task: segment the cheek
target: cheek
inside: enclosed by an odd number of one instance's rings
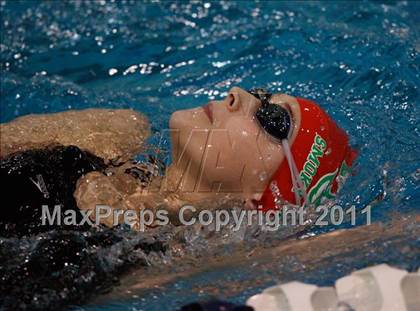
[[[229,134],[232,143],[234,148],[239,150],[240,149],[250,148],[253,150],[258,148],[256,143],[259,135],[260,135],[258,127],[256,123],[250,119],[245,117],[231,117],[225,124],[225,128]]]
[[[268,163],[280,164],[278,162],[282,160],[283,154],[281,146],[269,137],[254,120],[244,117],[237,118],[231,118],[226,124],[226,128],[232,141],[233,149],[242,156],[250,157],[251,150],[254,160],[259,160]]]
[[[232,157],[237,160],[240,159],[253,170],[261,171],[262,170],[266,171],[270,177],[278,167],[284,158],[281,146],[277,143],[271,140],[254,120],[248,117],[236,117],[228,120],[225,124],[233,145],[232,151],[233,151]]]

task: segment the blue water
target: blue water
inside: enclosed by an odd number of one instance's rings
[[[385,197],[372,208],[373,221],[387,221],[396,213],[418,212],[420,204],[419,183],[420,173],[419,104],[420,1],[382,2],[374,1],[352,2],[209,2],[179,3],[126,1],[70,2],[1,1],[1,42],[0,51],[1,81],[0,122],[31,113],[43,113],[91,107],[132,108],[146,114],[150,119],[155,134],[150,141],[156,143],[159,131],[166,127],[170,114],[177,109],[193,107],[224,96],[230,87],[237,85],[244,88],[264,87],[273,92],[282,92],[313,99],[322,105],[349,134],[351,142],[359,151],[360,155],[355,166],[355,175],[347,182],[338,199],[341,205],[361,208],[379,196]],[[326,274],[324,281],[331,281]]]

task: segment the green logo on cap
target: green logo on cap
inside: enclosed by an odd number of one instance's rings
[[[326,142],[317,132],[312,145],[311,150],[307,158],[305,163],[304,163],[302,171],[300,173],[300,177],[306,190],[312,182],[314,176],[315,176],[320,165],[320,158],[324,157],[324,152],[327,147]]]
[[[337,177],[336,177],[338,168],[333,172],[323,175],[318,181],[311,189],[308,194],[308,198],[309,202],[316,205],[320,205],[324,200],[328,199],[332,199],[335,197],[335,193],[332,193],[331,189],[335,178],[339,178],[344,182],[344,180],[349,174],[350,170],[348,165],[343,161],[339,170]],[[339,185],[340,187],[340,182]]]
[[[323,175],[317,182],[308,192],[308,198],[309,202],[316,205],[320,205],[325,199],[332,199],[336,195],[331,190],[335,178],[339,179],[343,181],[348,175],[350,170],[348,165],[343,161],[340,168],[338,168],[334,171]],[[300,173],[300,177],[306,190],[310,186],[317,172],[320,165],[320,159],[324,157],[327,144],[325,140],[317,132],[310,152],[306,160]]]

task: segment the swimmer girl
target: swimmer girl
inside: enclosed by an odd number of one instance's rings
[[[72,162],[73,170],[89,162],[90,168],[77,170],[83,172],[75,185],[74,197],[78,211],[89,212],[91,219],[97,219],[96,206],[104,205],[121,210],[165,210],[176,219],[178,211],[185,205],[192,205],[198,210],[220,208],[228,208],[233,206],[265,212],[278,209],[287,204],[298,207],[321,204],[325,200],[333,198],[349,171],[357,153],[349,146],[348,137],[325,112],[320,106],[309,100],[282,94],[271,94],[262,89],[245,90],[234,86],[223,100],[210,102],[204,106],[193,109],[174,111],[169,122],[172,151],[172,162],[160,176],[157,172],[156,163],[127,163],[113,167],[97,162],[93,156],[82,155],[73,149]],[[116,223],[114,219],[101,218],[101,224],[111,227]],[[55,186],[53,190],[48,189],[50,193],[62,191]],[[19,219],[20,215],[14,215],[14,220]],[[33,192],[40,191],[34,187]]]

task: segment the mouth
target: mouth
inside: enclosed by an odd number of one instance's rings
[[[202,107],[205,113],[209,119],[212,124],[213,122],[213,115],[212,108],[211,104],[208,104]]]

